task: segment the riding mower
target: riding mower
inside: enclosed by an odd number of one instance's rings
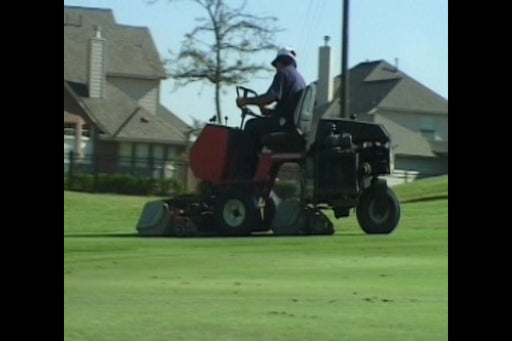
[[[244,236],[260,233],[275,235],[332,235],[335,231],[332,223],[322,210],[332,209],[335,218],[347,217],[354,208],[358,223],[366,234],[389,234],[396,228],[400,218],[400,205],[395,195],[380,176],[391,173],[390,148],[391,144],[390,135],[382,125],[363,122],[352,119],[330,118],[322,119],[313,115],[316,93],[316,83],[310,83],[303,92],[294,114],[296,131],[272,133],[262,137],[263,148],[254,178],[247,180],[240,180],[235,177],[240,142],[245,116],[259,116],[247,108],[242,108],[242,122],[239,128],[210,123],[204,127],[190,150],[190,166],[195,176],[201,181],[196,194],[186,194],[167,199],[148,202],[145,206],[136,228],[140,236]],[[298,196],[280,199],[273,190],[279,170],[284,163],[293,163],[298,165],[300,175]],[[250,93],[257,95],[252,89],[236,86],[237,96],[246,96]]]

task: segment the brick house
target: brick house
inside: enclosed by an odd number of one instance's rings
[[[171,167],[167,161],[173,159],[187,159],[186,150],[190,126],[160,104],[160,82],[166,78],[164,67],[150,33],[146,27],[127,26],[116,23],[112,11],[108,9],[64,6],[64,142],[65,164],[69,151],[73,151],[77,161],[86,169],[92,169],[101,173],[129,172],[147,175],[149,171],[165,176]]]

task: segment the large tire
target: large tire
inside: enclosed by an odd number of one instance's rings
[[[257,227],[260,219],[258,216],[259,212],[251,195],[245,191],[239,190],[231,189],[224,192],[218,196],[214,206],[215,221],[218,229],[221,234],[229,236],[243,236],[250,235],[253,229]]]
[[[356,208],[356,215],[360,226],[365,233],[370,234],[389,234],[395,229],[399,221],[401,213],[399,201],[392,190],[387,186],[383,188],[373,187],[368,188],[362,195]]]

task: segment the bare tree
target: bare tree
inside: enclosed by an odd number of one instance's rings
[[[258,16],[244,13],[246,1],[236,8],[229,7],[224,0],[188,0],[197,4],[206,12],[207,16],[196,19],[198,25],[190,33],[186,34],[179,53],[176,58],[166,60],[169,76],[175,79],[177,86],[184,86],[192,82],[202,81],[215,85],[215,99],[217,120],[222,124],[222,117],[220,104],[222,86],[244,83],[249,80],[249,76],[254,75],[262,71],[271,71],[268,63],[252,62],[249,58],[257,52],[276,49],[276,45],[273,42],[275,33],[282,30],[276,26],[277,18],[269,16]],[[151,0],[150,4],[159,0]],[[167,0],[172,2],[178,0]]]

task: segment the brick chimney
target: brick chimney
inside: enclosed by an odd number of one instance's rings
[[[105,94],[106,72],[106,40],[101,35],[101,26],[95,26],[95,36],[89,39],[88,54],[88,59],[87,70],[89,97],[92,98],[104,98]]]
[[[325,45],[319,48],[319,60],[317,92],[316,94],[317,106],[329,102],[332,98],[332,91],[330,71],[331,67],[331,49],[328,43],[331,37],[327,36],[324,36],[324,41]]]

